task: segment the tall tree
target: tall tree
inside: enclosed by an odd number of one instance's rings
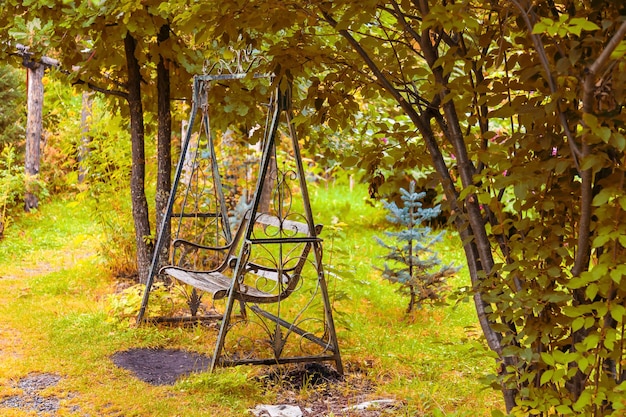
[[[147,201],[145,191],[145,152],[143,106],[141,92],[141,77],[140,66],[136,56],[137,52],[137,42],[131,33],[127,33],[124,39],[124,43],[128,75],[128,92],[126,97],[129,108],[133,163],[131,173],[131,182],[130,186],[133,215],[135,223],[135,235],[137,250],[137,262],[141,282],[146,280],[142,277],[148,269],[151,261],[151,242],[146,241],[150,233],[150,226]]]
[[[358,96],[370,101],[381,95],[393,99],[395,108],[385,112],[397,123],[371,122],[372,128],[391,143],[385,147],[364,145],[361,166],[370,172],[390,161],[396,170],[413,166],[430,167],[439,179],[455,226],[462,239],[472,282],[473,299],[485,339],[500,361],[493,382],[502,388],[507,410],[522,414],[607,415],[617,410],[626,373],[623,369],[626,303],[626,268],[626,230],[620,222],[626,208],[624,194],[624,89],[626,82],[624,3],[618,0],[508,1],[504,2],[427,0],[283,2],[269,0],[249,2],[250,10],[240,3],[224,4],[216,16],[205,10],[199,33],[227,42],[248,37],[285,70],[310,81],[304,103],[317,110],[318,119],[333,127],[350,123]]]
[[[161,53],[159,53],[159,60],[157,64],[157,90],[158,104],[157,108],[158,126],[157,139],[158,159],[156,195],[155,199],[156,219],[156,230],[160,230],[160,226],[163,221],[169,221],[164,215],[166,211],[169,194],[171,188],[172,144],[171,138],[172,134],[172,120],[170,98],[170,81],[169,60]],[[166,49],[170,38],[170,28],[169,24],[165,24],[160,27],[157,37],[157,44],[159,48]],[[171,232],[169,223],[163,229],[166,234],[163,238],[165,242],[169,241]],[[164,245],[165,256],[160,256],[163,260],[167,259],[169,245]]]

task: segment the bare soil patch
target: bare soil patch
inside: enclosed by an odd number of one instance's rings
[[[143,381],[153,385],[172,385],[181,377],[196,372],[206,371],[210,363],[210,357],[193,352],[171,349],[156,349],[138,348],[120,352],[113,355],[112,360],[117,366],[131,371],[135,376]]]
[[[332,415],[334,417],[369,417],[398,416],[398,410],[404,404],[389,398],[379,398],[375,396],[376,386],[362,374],[358,372],[351,372],[342,377],[331,365],[317,363],[310,363],[289,368],[286,372],[279,368],[272,368],[264,378],[277,389],[278,394],[277,403],[300,405],[303,417],[320,417]]]

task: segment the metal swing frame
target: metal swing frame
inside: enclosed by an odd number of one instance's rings
[[[228,248],[228,259],[217,269],[209,271],[195,271],[168,265],[159,271],[203,291],[212,292],[214,299],[226,298],[226,307],[222,319],[210,367],[211,372],[218,366],[228,366],[244,364],[259,364],[266,365],[309,362],[333,361],[338,372],[343,375],[343,369],[322,260],[322,240],[318,235],[322,227],[314,223],[302,159],[295,128],[292,119],[291,96],[291,83],[284,80],[278,80],[275,96],[270,105],[272,115],[269,128],[266,133],[262,157],[251,209],[247,213],[241,226]],[[284,189],[280,191],[284,178],[271,178],[272,159],[276,160],[276,154],[281,118],[285,119],[289,134],[295,167],[289,175],[297,177],[303,212],[296,214],[301,221],[295,221],[288,218],[292,214],[283,212]],[[237,353],[230,355],[225,350],[227,336],[235,324],[233,310],[237,301],[241,307],[240,323],[248,321],[247,309],[260,321],[266,333],[272,353],[271,357],[244,357]],[[137,322],[141,323],[144,317],[150,291],[158,266],[158,257],[162,250],[166,220],[171,216],[174,199],[174,193],[180,180],[184,155],[188,143],[186,139],[173,183],[166,215],[160,229],[150,272]],[[300,276],[305,264],[315,271],[315,280],[308,281],[313,285],[311,298],[295,317],[287,320],[283,317],[282,303],[302,285]],[[278,210],[273,213],[261,213],[260,208],[263,191],[268,181],[277,185],[276,194]],[[251,255],[258,247],[273,257],[276,253],[274,268],[256,264]],[[306,344],[316,346],[317,353],[309,353],[303,348],[301,354],[293,354],[293,349],[284,350],[288,341],[299,337],[296,346]],[[303,319],[304,312],[321,296],[321,318]],[[212,81],[222,79],[244,78],[246,74],[226,74],[214,76],[198,76],[194,82]],[[263,283],[276,281],[272,290],[246,283],[249,275],[257,275]],[[307,320],[314,320],[323,331],[321,335],[306,329]],[[302,250],[295,256],[282,251],[288,245],[295,245]],[[257,235],[260,224],[265,235]],[[274,305],[274,310],[261,307],[265,305]],[[235,246],[239,246],[238,256],[234,256]],[[267,234],[267,228],[272,228],[272,234]]]

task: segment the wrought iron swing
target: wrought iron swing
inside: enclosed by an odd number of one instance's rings
[[[318,237],[323,227],[314,223],[302,158],[292,117],[291,100],[291,84],[285,80],[280,80],[270,104],[271,119],[264,138],[263,151],[252,205],[226,249],[220,265],[212,269],[197,269],[174,264],[161,268],[159,273],[185,283],[200,291],[211,293],[214,299],[226,299],[226,304],[210,368],[243,364],[279,364],[305,362],[334,362],[338,371],[343,374],[343,369],[322,260],[322,240]],[[149,281],[138,320],[142,320],[149,291]],[[240,304],[240,315],[234,315],[235,303]]]

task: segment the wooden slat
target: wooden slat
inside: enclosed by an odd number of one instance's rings
[[[278,273],[276,270],[254,269],[250,269],[249,271],[255,275],[266,279],[269,280],[276,282],[278,281]],[[283,276],[283,284],[287,284],[287,277]]]
[[[197,289],[211,293],[214,299],[221,299],[226,297],[231,285],[231,278],[218,272],[203,272],[189,271],[175,267],[165,267],[160,272],[168,275]],[[239,293],[254,297],[263,298],[269,298],[276,296],[273,294],[267,293],[246,285],[240,285]]]
[[[203,272],[194,272],[185,270],[175,267],[165,267],[161,272],[168,275],[197,289],[211,293],[217,299],[225,297],[230,287],[231,282],[230,278],[218,272],[207,273]]]
[[[220,218],[222,217],[221,213],[203,212],[190,212],[186,213],[173,213],[170,217],[177,218]]]

